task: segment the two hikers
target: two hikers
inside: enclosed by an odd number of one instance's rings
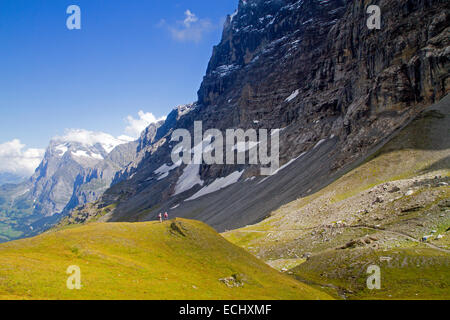
[[[159,213],[158,217],[161,224],[163,222],[163,218],[162,213]],[[164,220],[168,220],[169,218],[169,216],[167,212],[165,212],[164,215]]]

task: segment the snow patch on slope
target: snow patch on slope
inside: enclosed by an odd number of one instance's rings
[[[171,166],[169,166],[166,164],[162,165],[161,167],[154,171],[154,174],[159,175],[158,180],[161,180],[167,177],[171,171],[177,168],[182,165],[182,160],[179,160],[179,161]]]
[[[262,183],[272,176],[276,175],[277,174],[281,171],[285,169],[295,162],[296,161],[305,155],[308,152],[304,152],[297,157],[293,159],[292,159],[278,169],[273,172],[273,173],[262,180],[257,184],[260,184]]]
[[[326,140],[327,139],[323,139],[321,140],[315,145],[313,149],[315,149],[325,142]]]
[[[68,147],[65,145],[59,145],[55,147],[55,149],[57,152],[59,157],[63,157],[66,153],[68,151]]]
[[[72,151],[72,155],[76,156],[77,157],[82,157],[94,159],[99,160],[103,160],[103,157],[99,154],[90,152],[90,153],[87,152],[83,150],[78,150],[76,151]]]
[[[288,102],[292,101],[294,99],[298,96],[300,92],[299,93],[299,89],[295,90],[288,98],[287,97],[285,101]]]
[[[226,177],[216,179],[214,182],[207,186],[206,186],[199,191],[191,197],[185,200],[186,201],[191,201],[211,193],[213,193],[229,186],[236,183],[240,178],[244,172],[244,170],[242,171],[237,171],[231,174]]]
[[[175,191],[174,195],[177,195],[182,193],[191,189],[196,185],[198,184],[203,187],[204,182],[201,180],[199,172],[200,172],[200,165],[198,164],[189,164],[184,168],[183,173],[179,178],[175,187]]]

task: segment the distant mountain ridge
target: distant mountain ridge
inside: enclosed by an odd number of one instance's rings
[[[9,240],[24,236],[36,234],[48,228],[64,214],[79,205],[96,200],[109,188],[116,173],[133,161],[136,154],[137,141],[127,143],[119,140],[94,137],[91,141],[81,131],[72,139],[65,137],[57,137],[50,142],[42,161],[31,178],[17,185],[12,184],[3,186],[0,190],[0,235]]]

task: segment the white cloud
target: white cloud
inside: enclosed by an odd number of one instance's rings
[[[185,11],[185,15],[186,17],[184,21],[182,22],[184,23],[186,27],[190,27],[192,23],[194,23],[198,21],[198,19],[194,13],[192,13],[189,9]]]
[[[162,120],[165,120],[165,117],[157,118],[151,113],[146,113],[142,111],[139,111],[138,114],[139,118],[137,119],[130,115],[126,118],[126,122],[128,123],[127,127],[125,129],[126,134],[127,134],[135,138],[139,137],[143,130],[147,128],[151,123],[155,123]]]
[[[121,135],[116,138],[123,141],[132,142],[130,141],[135,141],[136,139],[136,138],[128,136],[129,135]]]
[[[44,156],[45,150],[43,149],[25,148],[26,146],[20,142],[17,138],[13,140],[2,144],[0,144],[0,173],[4,173],[7,172],[26,177],[32,175]]]
[[[81,143],[88,146],[93,146],[96,144],[101,144],[105,151],[109,153],[117,146],[124,143],[134,140],[133,138],[125,136],[121,136],[116,138],[109,134],[101,132],[95,132],[82,129],[66,129],[64,136],[57,136],[52,139],[53,141],[62,142],[76,142]]]
[[[165,20],[161,20],[159,25],[167,28],[171,34],[173,38],[177,41],[184,42],[195,42],[197,43],[201,41],[206,33],[211,32],[214,28],[213,23],[208,19],[200,19],[192,12],[189,9],[185,11],[185,19],[181,21],[177,21],[175,25],[169,25]]]

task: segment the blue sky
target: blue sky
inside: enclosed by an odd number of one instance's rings
[[[117,136],[130,132],[125,132],[128,116],[139,119],[138,112],[152,113],[157,118],[166,115],[174,106],[194,101],[212,51],[212,46],[220,41],[224,19],[236,9],[239,0],[188,0],[184,1],[158,0],[0,0],[0,144],[19,139],[24,149],[29,148],[45,148],[52,137],[64,134],[65,129],[74,128],[105,132]],[[81,30],[67,30],[66,21],[69,16],[66,12],[69,5],[78,5],[81,9]]]
[[[49,138],[68,128],[80,128],[103,131],[116,135],[122,134],[126,115],[136,115],[140,109],[163,117],[173,106],[194,101],[214,45],[220,40],[223,19],[228,13],[232,13],[237,5],[237,0],[206,1],[194,0],[187,1],[105,0],[73,0],[69,1],[41,0],[0,0],[0,108],[1,112],[0,133],[0,142],[18,138],[28,146],[45,147]],[[169,28],[184,29],[178,22],[184,20],[186,10],[190,10],[199,19],[210,20],[210,28],[203,33],[200,39],[175,39]],[[69,31],[66,27],[66,8],[71,4],[76,4],[81,8],[82,29]]]

